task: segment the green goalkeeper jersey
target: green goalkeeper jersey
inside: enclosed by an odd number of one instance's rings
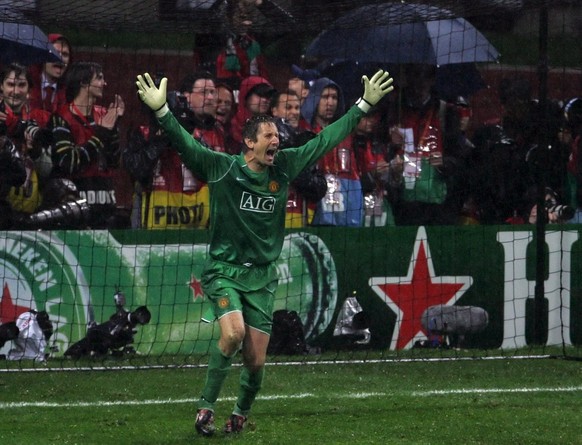
[[[171,112],[159,119],[174,148],[178,150],[184,163],[196,177],[208,184],[210,193],[210,257],[215,260],[238,265],[265,265],[277,259],[281,253],[285,232],[284,223],[289,185],[303,169],[313,164],[327,152],[331,150],[350,134],[364,114],[357,106],[353,106],[344,116],[328,126],[313,139],[302,146],[278,151],[275,156],[274,165],[259,173],[249,170],[243,154],[233,155],[212,151],[201,144],[182,128]]]

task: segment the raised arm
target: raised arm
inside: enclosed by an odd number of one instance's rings
[[[163,78],[160,82],[159,87],[155,85],[154,81],[148,73],[137,76],[136,85],[139,98],[153,111],[170,142],[172,147],[176,149],[180,155],[183,162],[199,179],[207,181],[208,168],[212,165],[214,160],[224,154],[213,151],[192,136],[187,130],[182,127],[178,121],[170,111],[167,101],[166,91],[167,87],[167,78]]]
[[[169,112],[169,108],[167,104],[167,78],[165,77],[161,79],[159,87],[158,88],[148,72],[143,75],[138,75],[136,82],[137,90],[139,98],[144,102],[144,104],[154,111],[158,119],[162,117]]]
[[[313,164],[327,152],[331,150],[347,137],[354,129],[362,116],[381,100],[385,95],[393,91],[393,79],[387,71],[379,70],[373,75],[371,79],[366,76],[361,77],[364,85],[364,91],[362,97],[356,101],[356,103],[345,115],[322,130],[316,137],[297,149],[288,149],[280,153],[292,157],[300,157],[299,166],[299,171],[309,165]]]
[[[366,113],[375,105],[387,94],[394,90],[393,80],[387,71],[379,70],[369,79],[366,75],[362,76],[362,82],[364,85],[364,92],[361,98],[355,103],[359,108]]]

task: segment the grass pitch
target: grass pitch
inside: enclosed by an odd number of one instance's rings
[[[225,437],[220,430],[212,439],[196,436],[193,426],[195,402],[205,377],[205,368],[140,370],[17,372],[0,372],[0,443],[4,445],[19,444],[188,444],[195,443],[280,444],[529,444],[582,444],[582,424],[578,416],[582,409],[582,363],[563,359],[502,359],[436,362],[397,362],[357,364],[312,364],[268,366],[264,387],[254,407],[246,430],[240,435]],[[234,367],[226,383],[216,411],[217,423],[220,428],[231,411],[237,392],[238,368]]]

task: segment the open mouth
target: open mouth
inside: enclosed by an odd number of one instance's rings
[[[275,155],[277,151],[277,149],[275,148],[269,148],[271,149],[267,149],[265,153],[268,160],[273,160]]]

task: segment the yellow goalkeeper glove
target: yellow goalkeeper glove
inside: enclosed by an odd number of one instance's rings
[[[155,112],[157,118],[159,118],[166,114],[169,110],[166,97],[167,83],[167,78],[163,77],[158,88],[148,72],[143,75],[138,75],[136,83],[139,98],[151,109]]]
[[[362,76],[362,81],[364,85],[364,93],[360,99],[356,103],[357,105],[362,111],[367,112],[383,98],[383,97],[394,89],[393,84],[393,79],[387,71],[379,70],[369,79],[366,75]]]

